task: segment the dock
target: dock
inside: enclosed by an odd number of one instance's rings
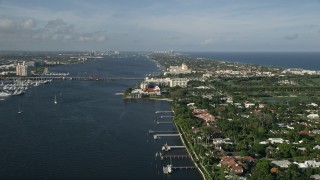
[[[160,133],[177,133],[177,131],[159,131],[149,130],[149,134]]]
[[[169,174],[173,172],[173,170],[180,170],[187,169],[185,170],[191,169],[195,169],[198,167],[194,166],[180,166],[174,167],[170,164],[166,166],[163,166],[163,173],[165,174]]]
[[[160,139],[162,137],[176,137],[182,135],[180,134],[154,134],[154,139]]]
[[[187,154],[178,154],[176,155],[160,155],[160,159],[162,160],[166,158],[175,159],[186,159],[184,158],[188,159],[186,158],[191,158],[191,156]]]
[[[171,146],[167,145],[167,143],[162,146],[162,151],[168,151],[172,149],[183,149],[186,147],[184,146],[175,146],[177,145]]]
[[[184,169],[195,169],[198,167],[194,166],[179,166],[177,167],[171,167],[171,169],[181,169],[179,170]]]
[[[157,111],[155,112],[156,114],[161,113],[173,113],[173,111]]]
[[[158,125],[163,124],[172,124],[174,122],[170,121],[166,121],[164,122],[158,121],[156,121],[157,126]]]
[[[175,116],[161,116],[161,118],[168,118],[173,117]]]

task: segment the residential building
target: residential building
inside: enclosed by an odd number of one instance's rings
[[[24,61],[22,64],[18,63],[18,65],[16,67],[16,75],[19,76],[27,76],[31,75],[31,70],[25,63]]]
[[[167,78],[150,78],[146,77],[144,81],[140,84],[140,88],[143,89],[147,88],[147,86],[151,83],[153,83],[159,86],[165,86],[176,87],[174,86],[186,87],[189,80],[186,78],[173,78],[175,79]]]
[[[307,117],[310,119],[319,119],[319,115],[317,114],[309,114]]]
[[[288,165],[292,165],[290,164],[292,163],[287,160],[280,160],[276,161],[277,160],[273,161],[270,163],[274,164],[279,167],[283,168],[287,168],[290,166]]]

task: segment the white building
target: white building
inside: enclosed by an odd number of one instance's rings
[[[23,64],[18,63],[18,65],[16,67],[16,75],[19,76],[29,76],[31,74],[31,70],[30,69],[25,63],[24,61]]]
[[[245,104],[245,108],[249,108],[255,106],[255,104],[253,103],[245,103],[244,106]]]
[[[181,66],[171,66],[166,70],[168,71],[164,73],[164,75],[171,74],[188,74],[192,72],[190,71],[192,70],[188,69],[187,65],[183,63]]]
[[[312,119],[319,119],[319,115],[317,114],[309,114],[307,117],[307,118]]]
[[[292,162],[290,162],[287,160],[281,160],[277,161],[272,161],[271,163],[276,165],[277,166],[281,167],[282,168],[288,168],[291,163]]]
[[[319,168],[320,166],[320,162],[318,162],[314,160],[309,160],[307,161],[303,162],[305,163],[299,163],[293,162],[299,166],[299,168]]]
[[[144,81],[140,84],[140,88],[142,89],[146,89],[149,84],[152,83],[153,83],[160,86],[165,86],[176,87],[174,86],[186,87],[189,80],[186,78],[173,78],[175,79],[167,78],[150,78],[150,80],[147,76]]]
[[[281,138],[270,138],[265,141],[260,142],[259,144],[269,144],[267,143],[276,144],[281,144],[285,142],[288,143],[290,142],[287,140],[285,140]]]

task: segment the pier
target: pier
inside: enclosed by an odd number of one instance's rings
[[[163,173],[165,174],[169,174],[173,172],[173,170],[180,170],[187,169],[185,170],[191,169],[195,169],[198,167],[194,166],[179,166],[175,167],[170,164],[166,166],[163,166]]]
[[[170,121],[165,122],[157,121],[156,122],[157,125],[162,124],[172,124],[174,122]]]
[[[149,130],[149,134],[158,133],[177,133],[177,131],[157,131]]]
[[[184,146],[174,146],[176,145],[172,146],[167,145],[167,142],[166,145],[165,143],[163,147],[162,145],[162,151],[168,151],[172,149],[183,149],[186,147]]]
[[[166,158],[177,159],[191,158],[191,156],[187,154],[178,154],[176,155],[161,155],[160,158],[162,160]]]
[[[157,111],[155,112],[156,114],[161,113],[173,113],[173,111]]]
[[[196,169],[196,166],[180,166],[176,167],[170,167],[173,169],[181,169],[179,170],[184,169]]]
[[[176,137],[182,135],[180,134],[155,134],[154,137],[154,139],[160,139],[162,137]]]
[[[161,116],[161,118],[168,118],[173,117],[175,116]]]

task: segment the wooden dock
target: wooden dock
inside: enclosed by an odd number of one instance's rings
[[[175,146],[177,145],[171,146],[167,145],[167,143],[162,146],[162,151],[168,151],[172,149],[183,149],[186,147],[184,146]]]
[[[157,125],[162,124],[172,124],[174,122],[170,121],[162,122],[161,121],[157,121],[156,123]]]
[[[162,160],[166,158],[175,159],[184,159],[191,158],[191,156],[187,154],[178,154],[174,155],[160,155],[160,159]]]
[[[176,137],[182,135],[180,134],[154,134],[154,139],[158,139],[162,137]]]
[[[177,131],[159,131],[149,130],[149,134],[160,133],[177,133]]]
[[[156,114],[161,113],[173,113],[173,111],[157,111],[155,112]]]
[[[173,117],[175,116],[161,116],[161,118],[168,118]]]
[[[173,172],[173,170],[181,170],[186,169],[184,170],[193,169],[197,169],[197,167],[195,166],[179,166],[175,167],[170,164],[166,166],[163,166],[163,173],[165,174],[169,174]]]
[[[171,167],[171,169],[195,169],[198,167],[194,166],[180,166],[176,167]]]

